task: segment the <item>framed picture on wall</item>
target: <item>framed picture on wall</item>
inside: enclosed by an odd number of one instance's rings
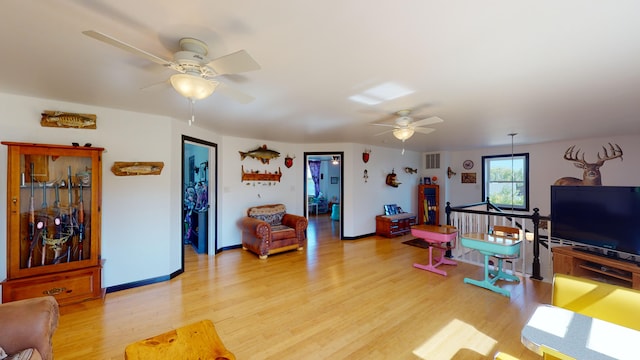
[[[427,185],[431,185],[432,181],[431,183],[431,177],[424,177],[423,180],[423,184]]]
[[[461,176],[461,183],[476,183],[476,173],[462,173]]]
[[[331,184],[338,184],[339,180],[339,178],[337,177],[331,177]]]

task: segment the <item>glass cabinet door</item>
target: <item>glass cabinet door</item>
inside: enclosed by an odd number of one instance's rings
[[[91,258],[91,244],[92,160],[91,156],[65,156],[30,154],[20,154],[20,220],[19,224],[20,250],[19,266],[21,269],[75,262]]]

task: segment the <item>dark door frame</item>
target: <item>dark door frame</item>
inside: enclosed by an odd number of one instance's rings
[[[344,223],[343,219],[344,215],[343,208],[344,210],[344,159],[345,161],[344,151],[332,151],[328,152],[304,152],[303,188],[304,213],[308,214],[307,204],[308,200],[307,183],[307,179],[308,163],[309,157],[316,156],[327,156],[336,155],[340,156],[340,165],[339,163],[340,171],[339,181],[340,189],[340,239],[344,241]]]
[[[209,147],[215,149],[214,159],[209,158],[209,205],[209,214],[208,225],[214,228],[208,232],[214,234],[214,245],[215,253],[219,253],[218,244],[217,228],[218,178],[218,153],[217,144],[207,141],[185,135],[182,135],[181,152],[181,189],[182,191],[181,196],[180,213],[182,218],[184,195],[186,191],[185,182],[185,143],[189,142]],[[184,269],[184,257],[185,259],[183,240],[184,242],[185,231],[184,226],[181,226],[181,240],[180,238],[182,257],[182,269]],[[207,249],[206,253],[210,253],[207,244]],[[212,162],[215,166],[210,166]],[[181,224],[185,220],[181,219]]]

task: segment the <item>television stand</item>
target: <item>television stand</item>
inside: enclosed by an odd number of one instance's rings
[[[592,252],[588,252],[583,249],[577,249],[569,246],[552,248],[553,256],[553,272],[580,277],[588,278],[594,280],[640,290],[640,266],[634,263],[619,259],[610,258],[603,254],[595,254]]]

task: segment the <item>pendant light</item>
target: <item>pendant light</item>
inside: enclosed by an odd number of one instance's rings
[[[511,210],[513,213],[514,209],[514,194],[515,190],[514,185],[515,187],[514,166],[514,137],[518,134],[516,133],[509,133],[511,134],[507,134],[511,137]]]

